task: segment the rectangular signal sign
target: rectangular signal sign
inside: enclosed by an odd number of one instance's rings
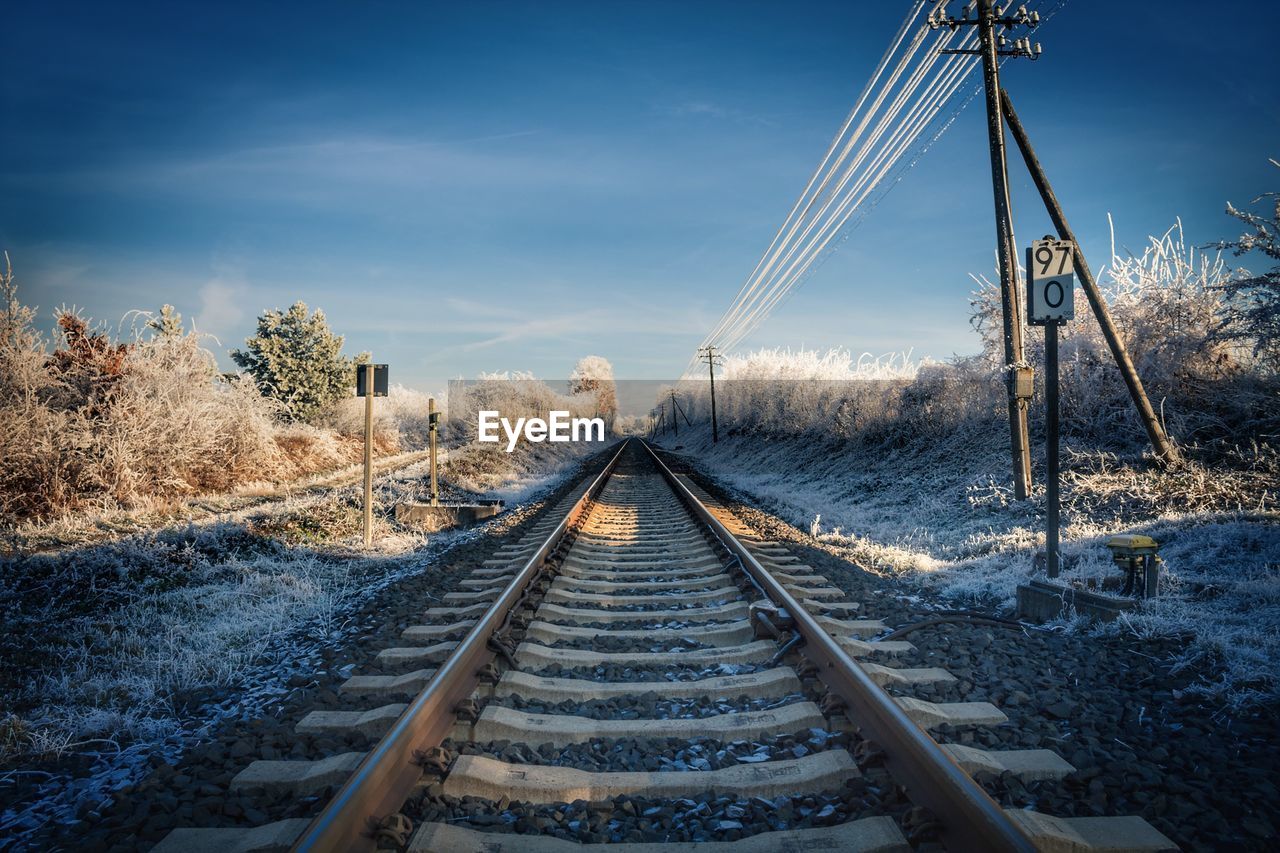
[[[1027,250],[1026,266],[1028,273],[1027,302],[1027,322],[1032,325],[1044,325],[1049,322],[1064,322],[1074,318],[1074,294],[1075,282],[1074,267],[1075,245],[1069,241],[1048,238],[1034,242]]]

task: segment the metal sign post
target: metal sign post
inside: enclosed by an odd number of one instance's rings
[[[1057,578],[1060,570],[1060,505],[1059,450],[1060,425],[1059,414],[1059,328],[1065,322],[1074,318],[1074,243],[1048,237],[1034,242],[1027,251],[1026,267],[1028,271],[1027,316],[1029,325],[1043,325],[1045,329],[1046,449],[1046,571],[1049,578]]]
[[[431,505],[436,507],[439,502],[439,494],[437,472],[437,436],[439,415],[436,410],[434,398],[429,398],[429,439],[430,461],[430,483]]]
[[[363,537],[365,548],[371,547],[372,533],[373,419],[373,397],[378,396],[388,396],[388,365],[366,364],[357,368],[357,396],[365,396],[364,477]]]
[[[1046,417],[1046,526],[1046,570],[1049,578],[1057,578],[1060,570],[1059,550],[1060,546],[1059,416],[1059,368],[1058,349],[1060,320],[1048,320],[1045,325]]]

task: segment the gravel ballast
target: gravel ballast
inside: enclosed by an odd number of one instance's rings
[[[1060,782],[1019,783],[1015,780],[982,779],[992,794],[1009,806],[1030,806],[1057,816],[1139,815],[1186,850],[1274,850],[1280,825],[1275,768],[1280,767],[1280,715],[1272,706],[1233,711],[1201,696],[1193,687],[1213,674],[1179,664],[1185,644],[1174,638],[1103,637],[1023,626],[994,626],[957,616],[957,621],[921,628],[902,637],[916,645],[918,651],[901,659],[903,665],[945,667],[958,681],[897,692],[933,701],[989,701],[1010,716],[1005,725],[953,731],[944,726],[931,733],[939,740],[996,749],[1052,748],[1078,770]],[[861,618],[879,618],[893,630],[950,612],[954,605],[894,576],[862,568],[840,547],[819,541],[773,516],[743,503],[739,497],[693,469],[693,479],[764,537],[779,543],[862,605]],[[1010,614],[979,604],[971,612],[1008,619]],[[688,472],[687,459],[673,460]]]

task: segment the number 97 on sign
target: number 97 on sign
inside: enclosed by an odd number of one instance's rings
[[[1033,325],[1044,325],[1049,322],[1063,322],[1074,318],[1074,290],[1075,286],[1074,265],[1075,246],[1072,242],[1048,238],[1033,242],[1027,250],[1026,267],[1028,271],[1027,306],[1028,324]]]

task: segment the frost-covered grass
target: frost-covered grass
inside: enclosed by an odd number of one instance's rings
[[[28,728],[44,733],[40,742],[98,737],[153,738],[171,734],[178,724],[171,701],[178,691],[228,684],[284,631],[301,621],[316,618],[323,630],[363,575],[375,567],[325,556],[307,546],[289,546],[253,532],[243,524],[225,523],[202,528],[178,529],[92,547],[73,555],[44,556],[6,564],[6,623],[12,630],[5,656],[13,667],[8,706],[25,708]],[[52,587],[70,591],[67,595],[39,595]]]
[[[952,443],[871,455],[841,443],[734,436],[713,445],[703,431],[666,444],[694,457],[697,464],[721,482],[867,568],[904,579],[956,605],[984,604],[1012,609],[1018,584],[1033,576],[1034,555],[1044,547],[1042,486],[1028,502],[1013,501],[1004,483],[1009,462],[998,420],[991,429],[957,437]],[[1202,687],[1233,704],[1274,697],[1280,692],[1280,513],[1272,510],[1280,460],[1273,451],[1210,468],[1193,464],[1175,473],[1083,456],[1066,461],[1063,520],[1064,581],[1118,576],[1104,542],[1110,535],[1141,533],[1159,540],[1165,565],[1165,594],[1135,617],[1100,630],[1190,636],[1189,659],[1212,658],[1216,677]],[[1134,484],[1133,492],[1123,492],[1122,483]]]
[[[7,629],[0,651],[0,685],[6,710],[23,709],[7,730],[20,733],[9,749],[38,751],[92,737],[157,738],[171,732],[178,719],[171,701],[180,690],[227,685],[284,634],[305,623],[324,634],[338,614],[367,593],[368,584],[405,570],[421,570],[414,556],[427,542],[425,534],[394,522],[394,505],[426,497],[426,459],[376,478],[374,549],[363,550],[360,489],[348,485],[205,518],[199,522],[126,535],[108,541],[0,560],[0,609]],[[447,499],[477,498],[465,480],[482,471],[486,495],[517,503],[530,500],[557,482],[591,448],[587,445],[542,445],[549,450],[471,459],[480,449],[470,446],[451,450],[442,467],[442,490]]]
[[[253,516],[164,529],[91,546],[4,560],[0,600],[7,631],[0,660],[4,706],[21,719],[27,743],[11,743],[12,750],[38,753],[91,738],[155,740],[174,733],[182,720],[174,700],[183,690],[230,685],[279,638],[305,623],[324,636],[340,613],[363,595],[365,586],[412,564],[411,553],[427,539],[379,517],[374,551],[361,551],[360,508],[353,488],[316,500],[285,503]]]
[[[16,554],[59,550],[83,546],[183,523],[210,523],[215,521],[241,519],[268,506],[277,505],[297,510],[311,500],[323,500],[338,488],[357,483],[362,476],[363,464],[355,464],[286,482],[250,482],[238,485],[229,492],[204,494],[180,500],[146,501],[135,507],[115,507],[54,516],[46,520],[25,520],[8,527],[0,553]],[[375,476],[390,472],[403,473],[421,468],[420,462],[427,457],[426,451],[411,451],[374,459]]]
[[[0,559],[0,615],[7,629],[0,641],[0,783],[0,835],[13,839],[74,818],[78,808],[146,772],[157,755],[174,762],[187,744],[224,720],[259,714],[288,694],[287,678],[319,665],[320,651],[363,627],[352,619],[361,603],[391,584],[429,569],[451,545],[475,541],[519,518],[520,506],[486,526],[424,535],[393,522],[393,504],[422,496],[425,460],[376,478],[375,546],[370,552],[362,548],[359,488],[345,485],[187,524],[78,547]],[[518,502],[534,502],[575,470],[587,447],[534,457],[518,452],[498,461],[510,475],[486,467],[496,494]],[[447,465],[442,486],[447,498],[475,497],[449,480]],[[469,448],[453,449],[453,461],[469,456]]]

